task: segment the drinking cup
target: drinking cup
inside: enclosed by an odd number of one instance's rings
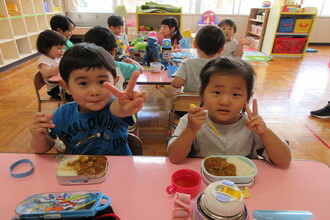
[[[160,72],[164,70],[165,68],[166,67],[159,62],[151,62],[150,65],[150,72]]]
[[[169,65],[168,67],[167,65],[168,77],[172,77],[172,76],[178,69],[178,67],[176,66]]]
[[[202,179],[199,173],[193,170],[187,169],[180,169],[182,170],[178,170],[172,174],[171,179],[171,185],[167,186],[166,191],[169,194],[173,194],[177,192],[191,195],[191,199],[192,198],[196,197],[199,192],[200,187],[201,185],[201,181]]]

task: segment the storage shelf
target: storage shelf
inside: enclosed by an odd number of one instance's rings
[[[259,37],[262,35],[249,31],[248,32],[248,33]]]
[[[251,47],[259,51],[260,51],[264,40],[264,35],[267,25],[270,8],[251,8],[246,32],[246,38],[250,39],[250,43],[249,47]]]
[[[308,33],[293,33],[281,32],[277,32],[276,35],[280,35],[293,36],[307,36],[310,34]]]
[[[5,16],[0,18],[0,68],[37,53],[36,43],[39,33],[50,28],[49,21],[54,15],[64,13],[61,11],[55,11],[59,8],[62,9],[61,0],[0,0],[0,15]],[[13,16],[9,15],[6,6],[7,1],[17,5],[20,15],[15,15]],[[47,3],[47,11],[45,11],[44,1]]]
[[[264,43],[261,50],[264,54],[272,56],[297,57],[302,57],[305,55],[309,40],[311,35],[310,34],[313,28],[317,14],[317,8],[313,7],[306,7],[305,12],[301,13],[296,13],[282,12],[283,7],[273,6],[270,11],[269,17],[269,21],[266,30]],[[295,22],[298,19],[309,19],[310,28],[302,31],[306,31],[306,33],[299,33],[295,32],[298,26],[293,26],[292,32],[279,32],[277,31],[279,27],[283,28],[284,26],[280,26],[280,21],[288,18],[292,18]],[[298,45],[289,41],[295,38],[302,39],[306,39],[304,44]],[[279,36],[283,36],[283,38],[289,38],[284,40],[288,40],[287,45],[285,46],[278,45],[278,41],[285,45],[286,42],[276,40]],[[289,53],[292,51],[298,52],[300,49],[300,53]],[[273,53],[274,48],[279,53]]]
[[[182,30],[181,31],[182,23],[182,9],[180,6],[180,13],[149,13],[141,12],[140,6],[136,6],[136,30],[137,34],[139,32],[138,28],[143,25],[149,26],[153,28],[158,30],[160,26],[161,20],[169,16],[174,17],[178,20],[179,24],[179,28],[181,32]]]
[[[251,21],[259,23],[263,23],[265,21],[261,20],[253,19],[248,19]]]

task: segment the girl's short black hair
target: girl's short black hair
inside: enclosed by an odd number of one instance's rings
[[[111,15],[107,20],[108,25],[109,27],[112,26],[116,27],[119,26],[124,26],[124,21],[122,17],[116,14],[115,15]]]
[[[223,25],[227,25],[233,28],[234,28],[234,33],[238,32],[237,31],[237,26],[235,22],[231,19],[224,19],[218,23],[218,27],[222,28],[220,27]]]
[[[205,53],[207,55],[213,55],[217,53],[220,49],[224,47],[225,41],[225,35],[222,30],[218,27],[213,25],[207,25],[202,28],[196,35],[195,40],[198,50],[199,49]]]
[[[172,33],[172,37],[171,39],[172,45],[176,39],[177,43],[182,39],[182,36],[179,29],[179,24],[178,20],[174,17],[168,17],[166,18],[165,18],[161,21],[161,25],[166,25],[170,27],[170,28],[175,27],[175,31]]]
[[[47,55],[50,50],[53,46],[61,46],[66,45],[66,38],[62,35],[55,31],[51,30],[46,30],[42,32],[38,35],[37,42],[36,44],[38,52],[42,54]]]
[[[64,32],[68,30],[69,30],[69,24],[71,23],[75,28],[75,23],[69,18],[65,16],[61,15],[55,15],[51,18],[50,23],[51,29],[55,31],[59,28]]]
[[[230,75],[241,76],[245,80],[247,87],[247,91],[248,99],[249,100],[253,94],[253,89],[255,77],[255,72],[252,66],[248,63],[240,59],[234,58],[223,57],[219,57],[210,61],[202,68],[200,76],[201,87],[200,92],[201,97],[203,97],[205,89],[209,83],[210,79],[213,75]]]
[[[96,26],[89,30],[84,36],[84,42],[94,43],[95,45],[100,46],[109,52],[116,48],[117,46],[114,34],[107,28],[99,26]]]
[[[101,47],[90,43],[80,43],[66,50],[60,62],[59,67],[60,72],[61,76],[66,83],[68,83],[70,76],[71,72],[75,70],[81,69],[85,69],[89,70],[93,68],[103,68],[107,70],[112,74],[113,78],[116,78],[117,74],[116,73],[116,69],[114,61],[110,53]]]

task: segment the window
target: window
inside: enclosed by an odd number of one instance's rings
[[[200,14],[208,10],[212,10],[217,14],[241,14],[245,15],[250,13],[250,8],[261,7],[263,0],[153,0],[153,2],[157,2],[159,4],[169,4],[175,6],[182,6],[183,14]],[[136,11],[136,7],[145,4],[148,0],[74,0],[78,3],[76,11],[83,12],[108,12],[106,13],[113,12],[117,5],[125,5],[126,11],[129,13],[133,13]],[[304,0],[303,3],[304,6],[310,6],[318,8],[318,14],[322,16],[330,16],[330,0]],[[272,4],[279,0],[271,0]]]

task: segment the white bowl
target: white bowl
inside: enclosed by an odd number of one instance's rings
[[[250,185],[254,182],[254,177],[256,176],[257,172],[257,168],[253,161],[243,156],[224,156],[220,155],[222,156],[210,156],[203,159],[201,173],[205,183],[212,183],[216,181],[225,180],[223,179],[229,180],[235,183],[235,184]],[[236,170],[239,174],[236,176],[219,176],[213,175],[206,170],[204,166],[204,162],[209,158],[213,158],[211,157],[220,157],[227,160],[227,162],[234,164],[236,166]]]

